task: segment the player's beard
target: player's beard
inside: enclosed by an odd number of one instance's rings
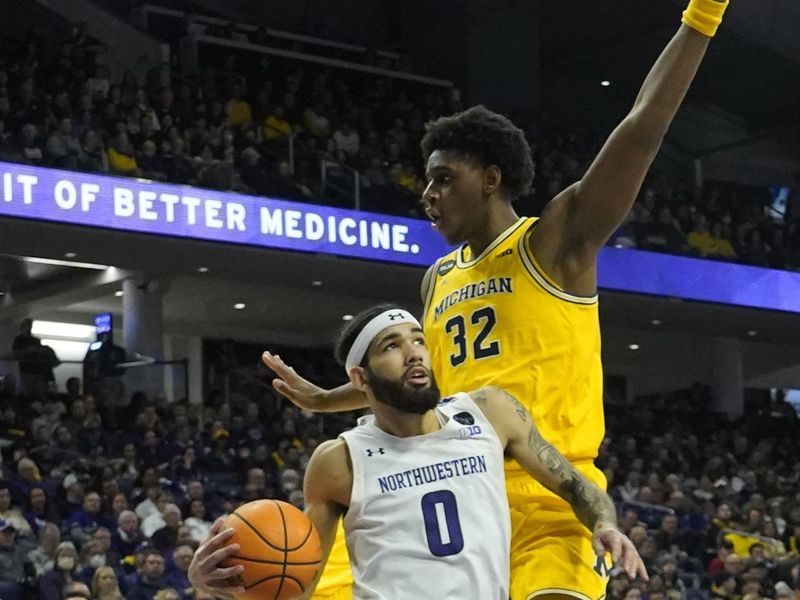
[[[382,403],[402,411],[415,414],[422,414],[436,407],[440,399],[440,392],[432,372],[429,372],[430,382],[427,386],[419,388],[411,387],[403,379],[394,380],[382,377],[367,366],[366,370],[369,384],[376,399]]]

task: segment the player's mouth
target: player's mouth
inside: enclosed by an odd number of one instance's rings
[[[427,369],[423,367],[413,367],[407,371],[405,377],[405,381],[415,386],[422,386],[427,385],[430,381],[430,376]]]
[[[428,209],[425,213],[431,222],[434,229],[439,230],[442,219],[440,215],[432,210]]]

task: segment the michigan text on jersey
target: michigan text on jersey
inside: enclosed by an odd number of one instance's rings
[[[477,297],[496,294],[513,294],[512,277],[498,277],[469,284],[447,295],[436,307],[434,313],[434,320],[438,320],[443,313],[449,308],[461,302]]]

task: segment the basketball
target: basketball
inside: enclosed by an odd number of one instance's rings
[[[239,552],[225,562],[225,566],[243,565],[244,569],[241,579],[237,578],[236,584],[244,587],[246,591],[236,596],[242,600],[291,600],[300,598],[317,575],[322,556],[322,550],[319,536],[312,522],[302,511],[287,503],[277,500],[265,499],[248,503],[236,509],[226,520],[226,526],[235,529],[229,543],[240,545]]]

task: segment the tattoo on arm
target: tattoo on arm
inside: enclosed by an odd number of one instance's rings
[[[610,523],[616,526],[616,511],[612,501],[608,495],[578,472],[574,467],[562,454],[543,438],[533,424],[529,431],[528,442],[529,446],[539,457],[544,466],[551,474],[557,482],[550,489],[570,503],[580,521],[592,532],[598,522]]]
[[[512,395],[502,390],[500,390],[506,400],[512,404],[515,410],[521,421],[526,422],[528,421],[528,413],[524,406]]]

